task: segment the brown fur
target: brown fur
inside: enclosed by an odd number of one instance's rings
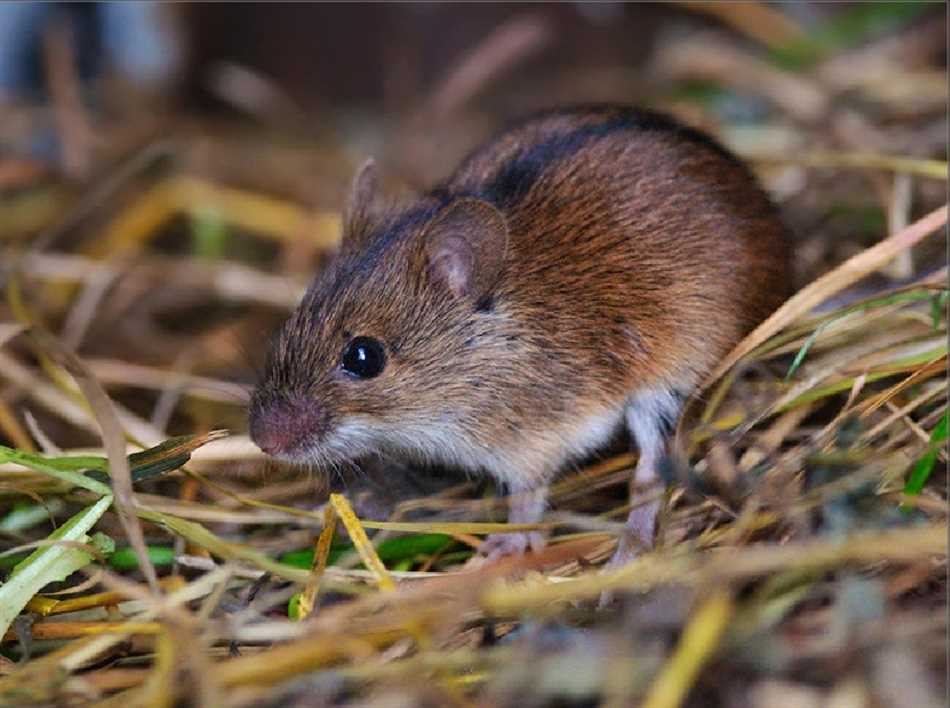
[[[620,107],[602,106],[545,113],[514,126],[473,154],[445,184],[396,211],[380,209],[371,171],[357,178],[347,210],[344,246],[336,263],[317,280],[274,341],[265,375],[251,405],[252,435],[281,418],[272,412],[289,396],[318,411],[321,428],[289,457],[327,463],[370,453],[395,454],[486,470],[517,490],[541,486],[565,461],[600,444],[607,428],[619,426],[624,408],[640,390],[687,395],[739,339],[779,305],[788,293],[788,240],[776,212],[745,167],[710,140],[661,116]],[[388,364],[379,377],[357,381],[340,371],[341,350],[357,334],[385,342]],[[474,271],[460,292],[454,278],[468,266]],[[462,198],[483,206],[449,214]],[[448,248],[449,266],[442,266],[433,249]]]

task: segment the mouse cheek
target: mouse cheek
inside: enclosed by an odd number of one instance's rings
[[[311,399],[293,395],[281,395],[257,402],[251,409],[249,425],[250,438],[266,453],[276,457],[291,457],[304,452],[308,446],[318,442],[325,437],[330,425],[330,418],[326,407]]]

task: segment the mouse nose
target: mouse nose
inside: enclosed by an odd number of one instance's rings
[[[266,453],[273,456],[291,453],[302,446],[307,440],[325,434],[327,425],[327,417],[324,409],[313,401],[297,397],[279,397],[252,406],[249,423],[249,430],[252,441]]]

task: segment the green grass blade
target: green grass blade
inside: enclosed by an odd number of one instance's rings
[[[377,554],[384,563],[391,566],[406,562],[411,562],[420,556],[430,556],[447,548],[454,543],[453,537],[446,534],[416,534],[390,538],[383,541],[376,546]],[[311,569],[313,562],[313,548],[283,554],[280,558],[280,562],[302,569]],[[331,565],[345,553],[353,550],[353,546],[349,544],[343,546],[338,546],[331,549],[328,564]]]
[[[11,462],[28,468],[104,496],[112,494],[111,488],[102,482],[87,476],[78,470],[89,468],[89,462],[95,463],[100,459],[105,463],[105,458],[71,458],[67,457],[57,458],[48,458],[38,455],[24,452],[0,445],[0,462]],[[75,466],[80,459],[85,463],[80,468]]]
[[[933,296],[931,307],[931,316],[933,329],[937,330],[940,326],[941,320],[946,318],[946,313],[948,301],[948,296],[950,292],[943,290]]]
[[[49,457],[0,446],[0,463],[10,461],[101,495],[113,493],[109,484],[108,465],[106,457],[90,456],[75,456]],[[193,451],[211,440],[220,438],[225,434],[221,430],[201,435],[188,435],[171,438],[147,450],[128,456],[133,483],[157,477],[179,468],[188,463]]]
[[[62,499],[54,497],[42,504],[34,503],[16,504],[0,521],[0,533],[13,534],[19,533],[38,524],[48,521],[55,527],[54,516],[65,510],[65,504]]]
[[[130,471],[133,483],[155,478],[180,468],[189,462],[193,451],[208,442],[227,435],[222,431],[214,431],[201,435],[187,435],[170,438],[151,448],[128,456]],[[109,480],[108,474],[103,470],[90,472],[87,476],[107,484]]]
[[[920,493],[933,471],[937,460],[940,447],[946,442],[948,435],[948,418],[950,418],[950,412],[945,412],[938,422],[931,434],[927,450],[923,456],[917,460],[904,488],[904,493],[908,495],[915,495]]]
[[[827,327],[842,318],[834,318],[819,325],[807,339],[797,353],[788,370],[784,378],[784,382],[789,382],[804,360],[805,357],[820,335]]]
[[[92,559],[89,554],[79,549],[58,545],[40,547],[16,566],[7,582],[0,586],[0,638],[5,634],[10,625],[26,604],[47,584],[62,580],[72,573],[88,564]],[[112,503],[112,495],[105,495],[95,504],[79,512],[48,536],[48,540],[58,540],[84,542],[88,540],[87,533]]]
[[[196,545],[223,559],[244,561],[276,576],[296,582],[306,582],[310,572],[298,569],[270,558],[264,554],[249,546],[228,542],[214,534],[202,525],[168,514],[151,510],[137,509],[136,513],[143,519],[156,523]]]
[[[133,570],[139,568],[139,562],[134,550],[130,547],[125,547],[117,550],[109,556],[108,562],[111,567],[116,570],[123,571]],[[154,566],[166,566],[171,565],[175,557],[174,548],[169,546],[153,546],[151,545],[147,547],[149,558]]]

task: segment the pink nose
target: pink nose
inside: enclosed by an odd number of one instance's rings
[[[282,397],[252,404],[249,427],[251,439],[267,454],[276,456],[293,453],[301,448],[309,440],[324,434],[326,430],[327,418],[322,408],[313,402],[303,399]]]

